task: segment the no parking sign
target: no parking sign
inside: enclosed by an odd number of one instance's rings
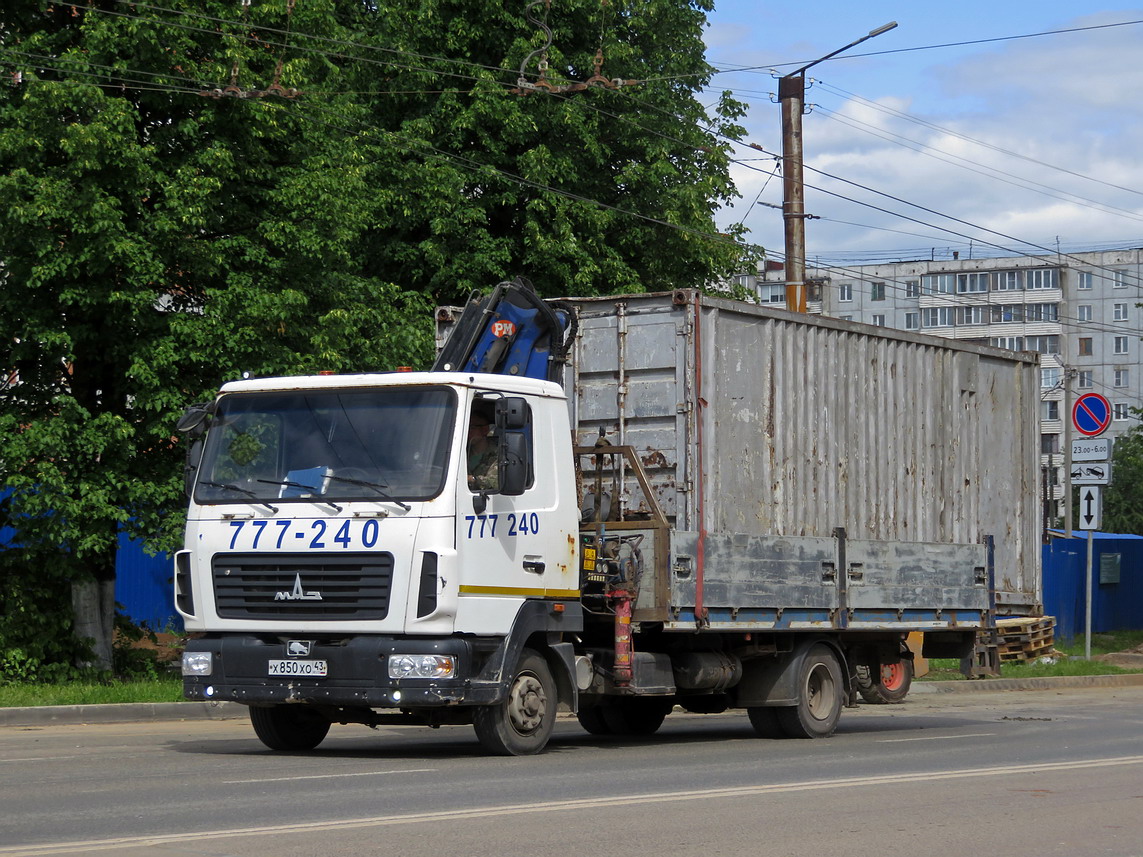
[[[1111,405],[1105,397],[1097,393],[1088,393],[1079,397],[1073,406],[1072,415],[1073,425],[1079,433],[1089,437],[1097,436],[1105,431],[1110,424],[1112,415]]]

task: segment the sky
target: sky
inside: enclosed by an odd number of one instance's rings
[[[706,35],[708,62],[720,70],[707,89],[707,104],[725,88],[748,105],[745,140],[761,145],[766,153],[737,145],[732,173],[742,198],[717,216],[721,227],[741,222],[750,230],[746,239],[765,248],[770,258],[782,259],[782,181],[774,156],[781,153],[780,107],[770,99],[778,84],[770,69],[784,75],[894,20],[899,26],[809,70],[803,130],[806,212],[807,263],[836,264],[924,258],[976,257],[1143,246],[1143,8],[1120,7],[1077,0],[902,2],[716,0]]]

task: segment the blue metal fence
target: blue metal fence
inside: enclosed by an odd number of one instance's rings
[[[1143,537],[1123,534],[1093,533],[1092,632],[1143,629]],[[1069,641],[1086,632],[1086,533],[1077,532],[1073,538],[1055,538],[1042,548],[1043,570],[1044,614],[1056,617],[1055,639]]]

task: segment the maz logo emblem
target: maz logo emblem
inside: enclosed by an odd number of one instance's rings
[[[303,591],[302,585],[299,572],[296,576],[294,585],[292,591],[279,591],[275,593],[274,600],[279,601],[319,600],[323,600],[320,592],[314,591],[307,592]]]

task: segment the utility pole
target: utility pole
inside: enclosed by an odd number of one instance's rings
[[[805,258],[805,224],[803,166],[802,117],[804,111],[805,73],[808,69],[865,41],[893,29],[899,25],[894,21],[877,28],[864,36],[780,78],[778,96],[781,107],[783,159],[783,208],[787,310],[806,313]]]

